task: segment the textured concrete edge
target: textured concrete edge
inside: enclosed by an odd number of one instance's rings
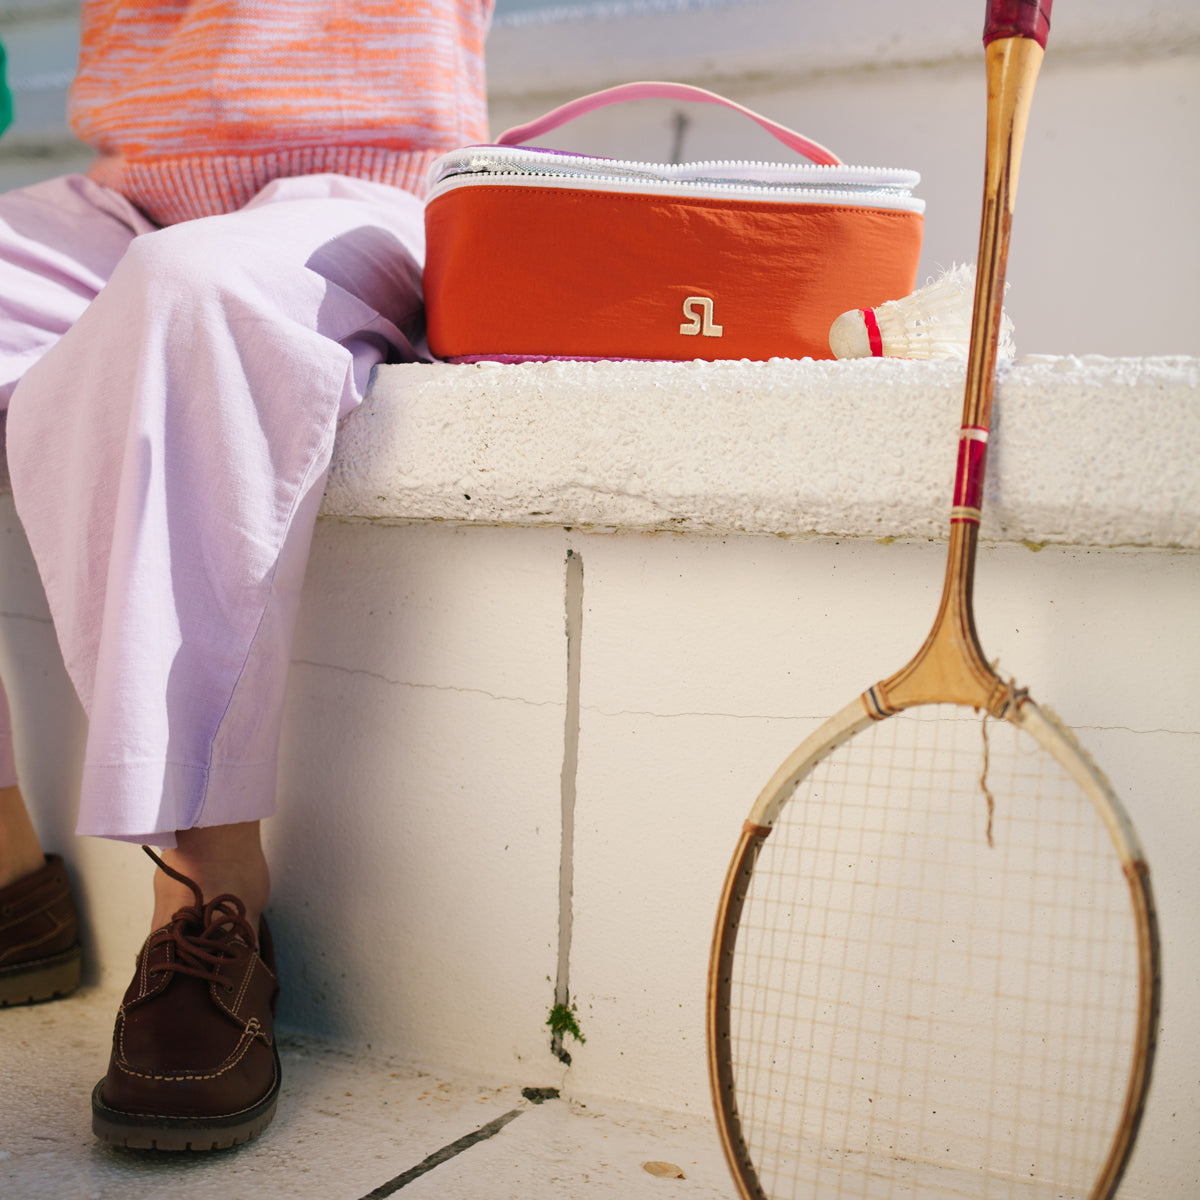
[[[937,538],[945,532],[964,371],[961,363],[896,361],[830,362],[775,360],[764,363],[551,363],[514,366],[425,364],[381,367],[365,404],[342,423],[322,511],[326,517],[393,523],[441,521],[465,524],[796,537]],[[990,541],[1200,550],[1200,358],[1171,358],[1031,357],[1001,368],[982,535]]]

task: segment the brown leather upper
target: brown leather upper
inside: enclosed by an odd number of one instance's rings
[[[276,1083],[273,1022],[278,985],[270,936],[264,919],[256,937],[243,917],[240,901],[223,895],[205,905],[181,909],[170,924],[151,934],[138,956],[136,973],[126,992],[116,1020],[112,1054],[103,1087],[103,1104],[122,1112],[175,1117],[214,1117],[236,1113],[262,1100]]]
[[[78,941],[78,921],[63,860],[59,855],[47,855],[44,867],[0,889],[0,970],[45,958],[70,950]]]

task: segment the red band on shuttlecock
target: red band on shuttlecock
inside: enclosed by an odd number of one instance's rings
[[[873,309],[861,309],[867,333],[872,356],[883,357],[882,339],[877,319]]]
[[[951,521],[979,522],[982,503],[987,447],[988,429],[976,426],[962,427],[960,434],[952,516]]]

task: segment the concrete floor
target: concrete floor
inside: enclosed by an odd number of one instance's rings
[[[284,1082],[278,1115],[262,1137],[245,1147],[202,1155],[123,1151],[96,1141],[90,1133],[89,1091],[103,1071],[118,997],[108,990],[84,989],[72,997],[47,1004],[0,1010],[0,1196],[7,1200],[131,1200],[171,1195],[188,1200],[358,1200],[400,1194],[407,1200],[544,1200],[579,1197],[619,1197],[623,1200],[727,1200],[735,1194],[709,1122],[615,1104],[585,1105],[557,1098],[534,1103],[522,1095],[521,1083],[492,1087],[436,1077],[387,1060],[301,1037],[281,1036]],[[675,1164],[684,1177],[650,1173],[645,1164]]]

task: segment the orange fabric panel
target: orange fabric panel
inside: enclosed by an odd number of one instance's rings
[[[923,228],[921,214],[877,208],[623,194],[548,187],[468,185],[440,194],[428,204],[425,285],[430,347],[437,356],[508,355],[685,359],[798,357],[830,358],[828,328],[839,313],[907,295],[914,287]],[[701,330],[693,335],[680,332],[688,324]]]

